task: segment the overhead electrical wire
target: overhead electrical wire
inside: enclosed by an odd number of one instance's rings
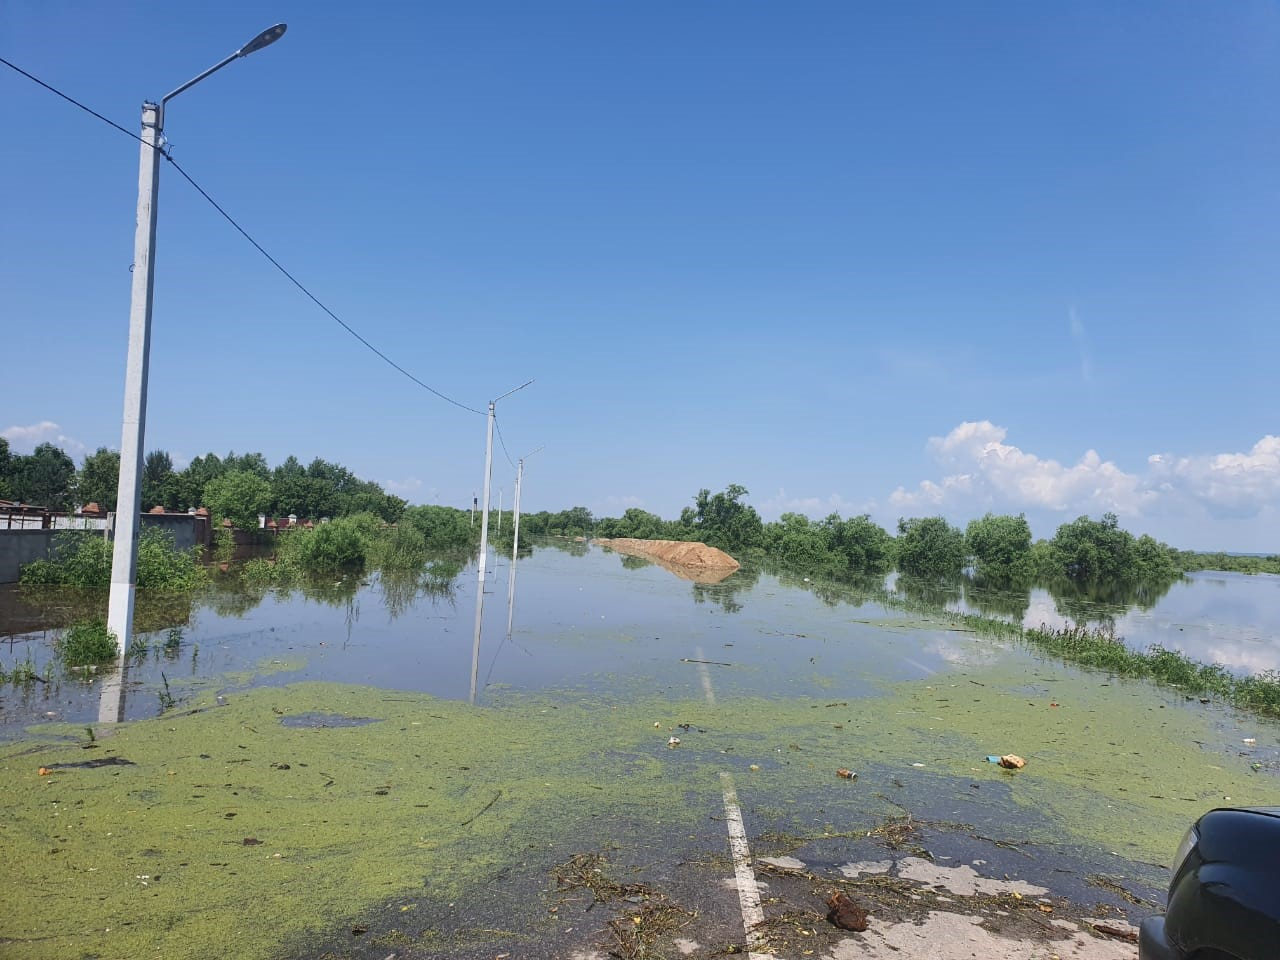
[[[494,423],[502,450],[508,462],[512,469],[516,469],[516,465],[511,456],[508,450],[504,440],[499,422],[495,414]]]
[[[343,320],[285,268],[260,244],[175,161],[170,153],[162,147],[155,147],[160,153],[195,190],[263,256],[285,277],[326,314],[363,345],[386,363],[417,385],[439,398],[463,410],[483,416],[484,412],[452,398],[421,380],[389,357]],[[141,143],[147,144],[141,137],[31,74],[4,58],[0,58],[0,63],[6,66],[94,117]]]

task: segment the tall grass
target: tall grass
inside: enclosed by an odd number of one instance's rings
[[[1092,629],[1081,625],[1069,625],[1055,629],[1042,624],[1039,628],[1027,629],[1022,636],[1029,643],[1066,661],[1106,671],[1119,676],[1148,679],[1177,688],[1187,693],[1215,696],[1238,707],[1273,717],[1280,717],[1280,673],[1271,670],[1256,674],[1240,676],[1232,674],[1219,664],[1203,664],[1178,651],[1154,645],[1143,651],[1132,650],[1108,627]]]
[[[68,628],[56,642],[56,648],[61,659],[66,667],[77,667],[101,664],[115,660],[120,652],[115,634],[108,630],[106,622],[100,619],[80,621]]]

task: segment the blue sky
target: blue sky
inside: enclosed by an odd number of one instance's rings
[[[1079,515],[1115,510],[1126,527],[1187,547],[1280,551],[1280,406],[1276,386],[1280,292],[1280,5],[1265,3],[898,4],[705,2],[95,4],[12,0],[0,7],[0,54],[133,131],[142,100],[159,98],[279,19],[290,25],[281,42],[228,67],[170,102],[165,125],[175,158],[275,256],[345,320],[425,382],[475,408],[529,378],[538,381],[497,408],[511,457],[545,446],[526,466],[526,510],[585,505],[602,515],[637,506],[673,517],[698,489],[742,482],[760,512],[869,513],[880,522],[941,513],[960,524],[987,511],[1026,512],[1038,536]],[[210,450],[331,458],[413,501],[465,505],[482,482],[484,419],[441,402],[382,364],[291,286],[165,164],[162,168],[147,445],[184,460]],[[50,438],[74,454],[119,443],[138,156],[135,142],[0,66],[0,304],[6,361],[0,383],[0,430],[18,451]],[[509,505],[514,473],[499,448],[493,478]]]

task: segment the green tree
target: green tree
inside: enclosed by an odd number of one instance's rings
[[[883,573],[892,566],[894,545],[892,537],[866,514],[841,521],[838,514],[832,514],[825,522],[831,530],[829,541],[831,550],[844,558],[846,569],[851,573],[862,574]]]
[[[177,476],[174,471],[171,456],[165,451],[157,450],[149,452],[144,461],[141,483],[141,505],[143,512],[159,504],[169,510],[180,509],[177,496]]]
[[[82,506],[91,503],[96,503],[105,510],[115,511],[117,507],[117,498],[121,456],[119,452],[100,446],[95,453],[86,455],[75,482],[75,496]]]
[[[898,570],[913,576],[934,578],[958,576],[963,570],[966,559],[965,536],[959,529],[952,526],[942,517],[899,519],[896,547]]]
[[[682,510],[681,521],[698,540],[727,551],[740,551],[761,548],[764,544],[764,526],[756,510],[742,501],[750,492],[740,484],[731,484],[722,492],[712,495],[708,489],[701,489],[694,499],[694,507]]]
[[[217,523],[229,518],[236,527],[243,529],[256,529],[258,525],[258,515],[265,512],[271,504],[271,485],[266,479],[256,473],[245,471],[232,471],[215,478],[209,482],[205,489],[203,499]]]
[[[176,483],[177,507],[183,510],[193,507],[208,506],[204,501],[204,493],[209,482],[225,473],[225,468],[220,458],[212,452],[204,456],[198,456],[178,475]]]
[[[626,510],[621,518],[602,518],[595,521],[595,532],[598,536],[622,538],[651,539],[671,539],[669,525],[658,515],[633,507]],[[522,517],[522,528],[525,521]]]
[[[843,557],[833,554],[830,548],[831,526],[827,523],[815,523],[805,516],[797,513],[789,512],[783,514],[777,522],[766,525],[764,529],[764,544],[768,555],[781,563],[798,569],[813,570],[835,567],[840,569],[844,567]]]
[[[1052,542],[1052,561],[1055,574],[1077,582],[1124,581],[1135,579],[1138,575],[1132,535],[1120,527],[1115,513],[1106,513],[1099,521],[1084,515],[1059,527]]]
[[[1024,515],[1012,516],[987,513],[984,517],[970,521],[965,532],[966,545],[970,554],[976,559],[976,573],[987,580],[1029,580],[1034,572],[1031,557],[1032,533]]]
[[[0,498],[9,500],[12,496],[13,470],[13,461],[8,440],[0,436]]]
[[[75,464],[62,450],[47,441],[37,446],[31,455],[14,457],[13,472],[14,479],[13,490],[14,498],[23,502],[43,506],[53,510],[65,511],[71,506],[75,476]]]
[[[594,525],[594,519],[590,510],[582,506],[576,506],[556,514],[551,523],[552,529],[564,534],[585,536],[592,532]]]

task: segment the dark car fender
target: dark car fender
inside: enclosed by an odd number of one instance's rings
[[[1280,942],[1280,817],[1259,811],[1223,809],[1209,812],[1198,823],[1199,841],[1179,869],[1171,885],[1164,929],[1169,942],[1188,955],[1207,948],[1242,958],[1270,956]]]

